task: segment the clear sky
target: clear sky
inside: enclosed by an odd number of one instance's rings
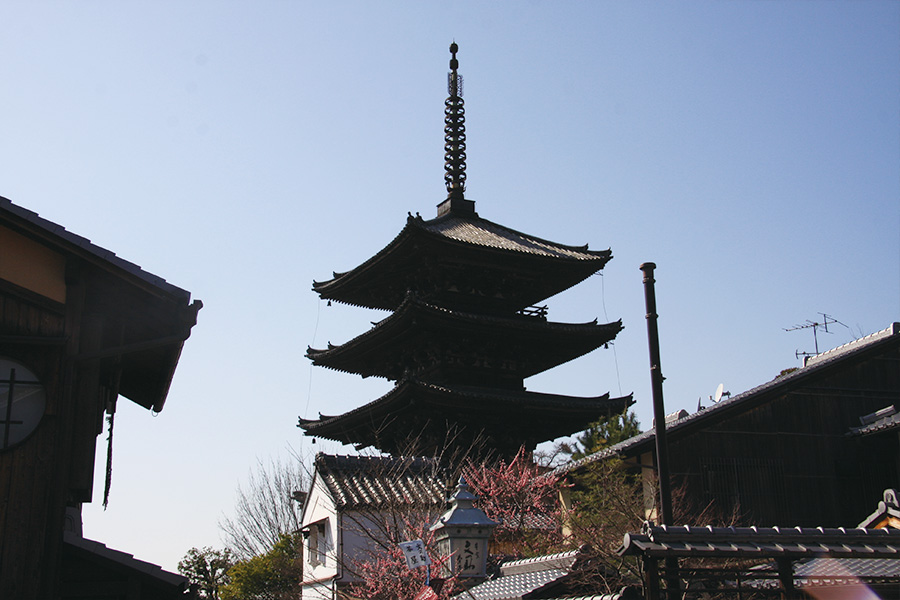
[[[722,383],[735,395],[800,364],[794,352],[814,350],[811,330],[783,331],[826,313],[846,324],[818,337],[823,350],[900,321],[900,3],[872,1],[702,2],[496,2],[106,1],[58,2],[9,0],[0,5],[0,194],[189,291],[205,305],[183,354],[165,409],[157,418],[129,402],[121,402],[116,422],[113,486],[109,510],[101,510],[103,459],[97,461],[95,503],[85,508],[85,536],[171,569],[191,546],[221,546],[217,523],[233,506],[235,489],[260,459],[316,450],[352,452],[334,444],[310,444],[296,427],[297,416],[343,413],[388,391],[390,383],[310,368],[305,348],[345,342],[385,314],[319,302],[310,283],[354,267],[387,244],[402,229],[408,211],[431,218],[443,198],[443,112],[450,41],[457,41],[467,109],[468,194],[483,217],[552,241],[612,249],[614,258],[603,273],[549,301],[551,321],[624,320],[625,329],[611,346],[525,382],[531,390],[579,395],[635,393],[637,417],[647,428],[652,412],[640,263],[655,261],[666,410],[693,409]]]

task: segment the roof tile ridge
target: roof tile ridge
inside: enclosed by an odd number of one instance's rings
[[[781,377],[777,377],[698,411],[667,425],[667,431],[680,428],[684,425],[705,417],[711,413],[716,413],[765,391],[801,380],[813,374],[833,361],[868,346],[877,341],[890,338],[894,335],[900,334],[900,324],[894,323],[890,327],[862,338],[858,341],[875,336],[882,336],[836,354],[804,366],[795,371]],[[655,436],[655,429],[651,428],[643,432],[603,450],[558,468],[565,472],[571,471],[590,463],[618,454],[621,450]],[[839,348],[853,344],[852,342]],[[823,353],[816,356],[822,356],[827,353]]]
[[[319,281],[313,280],[313,291],[317,291],[316,287],[326,286],[348,275],[364,271],[371,265],[376,263],[393,250],[393,248],[400,239],[411,231],[417,220],[421,221],[421,217],[413,217],[409,213],[406,223],[396,235],[380,250],[360,264],[346,271],[332,271],[333,276],[331,280]],[[345,304],[353,304],[335,300]]]
[[[564,244],[521,231],[505,225],[487,219],[476,214],[471,216],[465,215],[449,214],[425,221],[421,221],[420,225],[436,224],[440,221],[453,219],[464,222],[470,222],[477,221],[498,229],[504,230],[529,240],[572,251],[583,252],[596,255],[599,258],[606,254],[611,253],[611,247],[604,250],[589,250],[589,244],[577,245]],[[428,231],[433,235],[438,235],[433,232]]]
[[[886,328],[872,333],[823,352],[809,357],[804,366],[812,366],[820,362],[829,360],[850,351],[867,346],[872,343],[896,335],[900,334],[900,323],[895,322]]]
[[[39,213],[13,203],[10,199],[0,196],[0,210],[6,210],[14,216],[59,238],[67,245],[73,246],[101,260],[113,265],[126,273],[174,296],[181,296],[190,299],[190,292],[171,283],[162,277],[148,271],[140,266],[117,255],[112,251],[93,242],[88,238],[67,229],[63,226],[43,217]]]

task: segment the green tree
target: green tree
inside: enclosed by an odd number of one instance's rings
[[[627,411],[620,414],[614,414],[600,419],[590,424],[588,429],[576,437],[576,445],[563,444],[560,449],[563,453],[570,454],[572,458],[576,460],[597,452],[641,433],[640,425],[633,411]]]
[[[281,600],[299,597],[302,572],[302,543],[300,534],[282,534],[279,540],[268,552],[237,563],[228,573],[230,582],[221,589],[221,600]]]
[[[220,588],[228,582],[228,572],[235,563],[234,557],[228,549],[220,550],[215,550],[209,547],[199,549],[195,547],[188,551],[178,565],[178,571],[190,581],[191,585],[197,589],[200,598],[218,600]]]

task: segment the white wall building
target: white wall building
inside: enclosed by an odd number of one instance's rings
[[[316,457],[311,485],[302,510],[301,529],[304,539],[304,553],[302,593],[304,600],[333,600],[337,598],[337,590],[355,581],[355,566],[372,555],[378,540],[402,542],[404,518],[413,514],[418,521],[432,522],[446,505],[447,485],[446,474],[436,462],[422,458],[404,458],[330,455],[319,453]]]

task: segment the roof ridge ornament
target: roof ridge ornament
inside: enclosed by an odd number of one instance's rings
[[[445,146],[445,173],[444,177],[449,199],[460,199],[464,197],[466,174],[466,154],[465,113],[463,97],[463,78],[458,73],[458,61],[456,57],[458,50],[458,45],[454,41],[450,46],[451,57],[448,78],[448,97],[445,102]]]

